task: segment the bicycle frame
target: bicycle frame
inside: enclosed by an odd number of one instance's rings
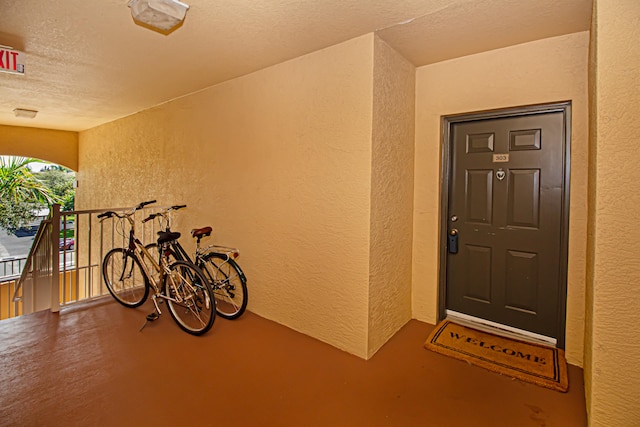
[[[195,263],[184,260],[171,260],[167,255],[167,248],[180,237],[180,233],[160,232],[157,242],[159,250],[157,262],[154,257],[135,234],[135,222],[133,218],[135,211],[156,201],[141,202],[138,206],[122,213],[107,211],[97,216],[101,219],[116,217],[118,222],[116,228],[126,239],[125,218],[129,224],[127,246],[113,248],[106,253],[102,265],[102,273],[108,290],[119,303],[129,308],[137,308],[147,300],[150,291],[155,311],[146,316],[146,320],[140,331],[144,328],[148,321],[157,320],[162,313],[158,305],[166,300],[169,313],[180,328],[193,335],[201,335],[207,332],[213,325],[216,313],[215,299],[207,278]]]
[[[195,259],[194,261],[183,247],[177,240],[170,242],[170,246],[174,253],[174,256],[178,259],[184,260],[198,264],[198,261],[203,261],[203,257],[210,253],[214,253],[227,256],[227,260],[237,258],[239,255],[239,250],[236,248],[212,244],[204,248],[200,248],[200,237],[198,237],[196,242]],[[158,219],[160,227],[166,232],[171,232],[170,227],[170,223],[168,215],[170,210],[177,210],[187,206],[185,205],[177,205],[166,209],[166,211],[153,214],[143,221]]]
[[[161,258],[156,262],[150,252],[146,249],[142,243],[135,235],[135,222],[130,215],[116,216],[122,220],[127,219],[130,226],[128,243],[127,248],[127,252],[133,255],[139,261],[148,282],[153,286],[155,293],[160,292],[160,283],[156,283],[153,277],[153,273],[150,269],[148,261],[155,272],[159,274],[161,279],[169,272],[168,266],[164,263],[163,265]],[[126,265],[123,271],[123,276],[126,269]]]
[[[230,260],[239,257],[239,249],[213,244],[204,248],[200,248],[200,240],[202,236],[198,236],[196,242],[196,249],[194,255],[195,259],[192,259],[177,239],[168,243],[172,251],[172,255],[179,260],[184,260],[195,264],[201,267],[205,262],[205,258],[208,254],[213,253],[226,256],[226,260],[219,267],[227,263]],[[170,220],[168,215],[171,210],[178,210],[187,206],[185,205],[177,205],[166,209],[166,210],[152,214],[143,221],[144,222],[155,219],[158,220],[160,228],[167,232],[171,232],[170,227]],[[246,281],[244,274],[241,270],[239,273],[242,279]],[[159,250],[160,257],[165,250]],[[212,286],[216,285],[212,281]]]
[[[180,261],[192,263],[199,267],[210,286],[216,300],[216,310],[219,315],[228,319],[235,319],[244,313],[247,303],[247,279],[242,270],[235,260],[239,255],[239,249],[213,244],[201,249],[200,244],[202,238],[210,236],[213,230],[210,226],[191,230],[191,234],[196,240],[196,246],[195,253],[190,256],[178,240],[172,240],[167,247],[157,249],[161,257],[172,258]],[[156,219],[160,230],[157,234],[171,233],[170,225],[171,221],[170,211],[186,207],[186,205],[175,205],[152,214],[142,221],[145,222]],[[157,246],[152,244],[146,247]],[[222,303],[222,308],[218,305]]]
[[[159,244],[161,249],[158,261],[156,261],[140,240],[135,236],[135,222],[132,218],[133,212],[141,206],[132,209],[131,212],[120,215],[114,212],[111,213],[121,220],[127,219],[130,226],[127,252],[137,259],[149,284],[153,287],[154,292],[152,298],[157,311],[161,314],[156,298],[160,298],[179,303],[181,301],[162,294],[163,286],[166,282],[165,277],[170,277],[170,271],[169,264],[166,259],[161,256],[167,245],[172,246],[177,240],[170,241]],[[157,283],[154,278],[153,273],[150,266],[160,275]],[[125,264],[122,274],[121,280],[127,269]]]
[[[229,259],[236,259],[239,255],[239,249],[216,245],[210,245],[202,249],[199,246],[199,238],[196,245],[196,250],[194,255],[195,259],[192,259],[180,243],[180,242],[176,240],[169,243],[173,256],[179,260],[185,260],[194,263],[199,266],[204,265],[206,255],[213,253],[221,255],[226,255],[226,260],[221,264],[218,267],[228,263]],[[162,254],[167,249],[158,249],[162,257]],[[239,272],[243,280],[246,280],[242,271]],[[167,225],[164,230],[169,233],[170,229]],[[217,280],[217,277],[212,277],[214,282]],[[209,274],[206,270],[204,275],[210,275]],[[215,283],[211,282],[214,287]],[[157,215],[163,216],[161,213]]]

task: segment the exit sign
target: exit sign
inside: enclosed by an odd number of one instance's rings
[[[0,49],[0,71],[5,72],[24,75],[25,71],[25,53],[7,47],[1,46]]]

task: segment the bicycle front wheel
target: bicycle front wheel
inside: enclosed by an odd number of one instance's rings
[[[170,271],[165,278],[165,292],[167,299],[167,305],[173,318],[181,329],[193,335],[202,335],[212,328],[215,318],[215,302],[208,282],[200,270],[193,264],[183,261],[176,261],[169,266]]]
[[[109,251],[104,258],[102,266],[102,273],[107,288],[113,297],[121,304],[130,308],[134,308],[143,304],[148,296],[150,286],[147,278],[137,258],[123,248],[116,248]]]
[[[244,274],[237,263],[226,254],[216,253],[209,253],[202,258],[203,264],[200,266],[210,282],[216,303],[216,308],[217,314],[226,319],[235,319],[241,316],[246,309],[248,301],[248,295],[246,282],[246,278]]]

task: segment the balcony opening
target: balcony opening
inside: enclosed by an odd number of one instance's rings
[[[0,320],[20,314],[13,302],[12,291],[26,264],[27,257],[31,249],[41,222],[48,217],[53,204],[59,204],[62,211],[73,211],[75,195],[75,172],[63,166],[51,163],[44,160],[17,156],[0,156]],[[73,251],[75,244],[75,219],[73,215],[63,216],[65,224],[60,224],[60,232],[58,238],[60,252],[70,252],[62,258],[73,263]]]

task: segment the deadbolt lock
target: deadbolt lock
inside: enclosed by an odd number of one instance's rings
[[[448,252],[452,254],[454,254],[458,253],[458,230],[456,229],[452,229],[449,231],[448,240]]]

